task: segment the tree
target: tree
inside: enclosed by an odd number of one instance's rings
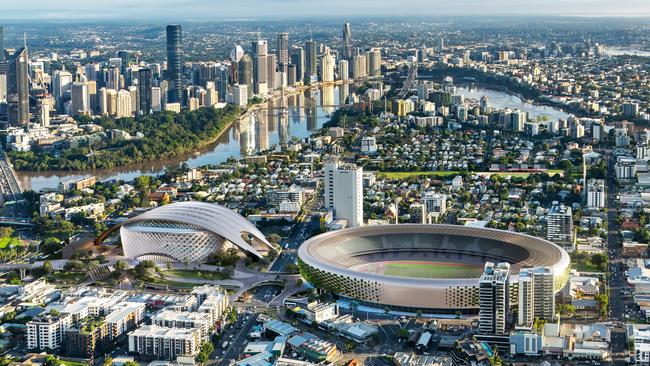
[[[607,265],[608,260],[607,256],[603,253],[596,253],[592,255],[591,260],[592,264],[599,267],[601,270],[605,270]]]
[[[301,287],[303,284],[303,280],[300,278],[299,277],[296,281],[296,287]]]
[[[112,366],[113,362],[113,358],[111,356],[107,356],[102,364],[102,366]]]
[[[272,234],[270,234],[267,238],[269,241],[270,242],[274,244],[278,244],[280,242],[281,238],[278,234],[274,233]]]
[[[123,271],[127,269],[128,267],[128,265],[126,261],[120,259],[116,261],[114,267],[116,270]]]
[[[45,260],[47,261],[44,261],[42,269],[43,269],[43,273],[47,275],[52,273],[53,271],[53,267],[51,263],[52,262]]]

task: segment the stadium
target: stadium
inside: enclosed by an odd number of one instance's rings
[[[141,260],[149,259],[159,262],[180,262],[201,263],[206,261],[210,255],[220,250],[235,248],[254,258],[262,258],[272,247],[263,234],[249,221],[237,213],[223,206],[200,202],[182,202],[163,206],[153,209],[126,221],[119,227],[123,252],[126,257]]]
[[[509,262],[511,266],[511,304],[517,304],[517,275],[522,267],[544,266],[549,267],[554,275],[555,292],[559,291],[566,283],[571,259],[562,248],[546,240],[523,234],[500,230],[449,225],[400,224],[361,227],[329,232],[310,239],[301,246],[298,253],[301,273],[305,279],[317,288],[328,290],[341,297],[371,306],[406,311],[434,311],[438,313],[454,313],[458,311],[471,314],[478,312],[478,282],[485,262]]]

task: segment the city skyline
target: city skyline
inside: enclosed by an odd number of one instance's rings
[[[225,5],[217,2],[207,3],[197,0],[179,0],[145,1],[119,0],[108,3],[95,0],[87,1],[74,0],[56,4],[42,0],[35,0],[25,3],[5,5],[0,20],[64,20],[68,21],[149,19],[166,20],[196,20],[258,18],[321,17],[396,16],[495,15],[566,16],[620,16],[643,17],[650,16],[650,3],[639,0],[624,0],[615,2],[610,0],[526,0],[522,1],[510,0],[492,0],[487,8],[485,2],[477,0],[442,0],[433,4],[425,0],[412,0],[400,7],[400,13],[396,15],[394,6],[386,0],[377,1],[363,0],[352,3],[340,0],[335,0],[328,3],[329,7],[323,8],[308,0],[251,0]],[[129,12],[124,12],[125,7],[129,7]]]

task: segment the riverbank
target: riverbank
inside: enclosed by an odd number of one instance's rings
[[[280,105],[278,101],[282,93],[278,91],[266,99],[263,103],[250,106],[228,127],[224,127],[219,137],[211,143],[187,153],[168,158],[156,159],[150,161],[107,169],[19,171],[18,178],[23,187],[36,191],[56,189],[61,181],[81,178],[87,176],[95,176],[99,182],[114,179],[128,181],[143,175],[159,175],[169,168],[185,165],[191,168],[220,164],[231,158],[238,158],[270,149],[274,145],[296,138],[306,138],[321,128],[334,109],[333,105],[341,105],[355,84],[351,81],[347,83],[330,84],[323,86],[318,84],[285,90],[285,100],[288,113],[280,113],[276,109],[273,114],[271,109]]]
[[[153,160],[173,157],[187,153],[192,153],[218,139],[241,115],[240,107],[230,105],[220,109],[203,108],[195,111],[184,111],[178,114],[163,112],[136,118],[112,119],[104,118],[95,122],[106,131],[121,131],[121,136],[112,133],[96,145],[63,149],[55,154],[49,151],[10,152],[8,156],[17,171],[48,171],[52,170],[73,171],[92,169],[111,169],[136,164],[147,163]],[[127,135],[140,136],[131,138]]]

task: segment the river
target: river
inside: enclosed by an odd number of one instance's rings
[[[251,118],[245,119],[230,126],[217,141],[199,150],[195,153],[134,166],[122,167],[109,170],[97,170],[66,172],[17,172],[24,189],[40,190],[57,188],[60,181],[94,175],[100,180],[116,179],[131,180],[138,176],[147,174],[154,175],[160,174],[168,166],[177,166],[184,163],[191,167],[222,163],[230,157],[238,158],[271,148],[281,142],[286,142],[294,138],[307,138],[327,121],[327,115],[333,113],[340,102],[345,100],[352,86],[345,84],[334,86],[325,86],[318,90],[305,91],[304,93],[287,96],[288,115],[284,117],[272,103],[253,114]],[[567,118],[568,114],[555,108],[527,103],[518,97],[505,92],[482,87],[466,86],[457,86],[457,92],[468,98],[479,99],[484,95],[488,97],[489,104],[493,107],[499,109],[503,108],[518,109],[529,113],[529,118],[545,115],[552,119]]]

